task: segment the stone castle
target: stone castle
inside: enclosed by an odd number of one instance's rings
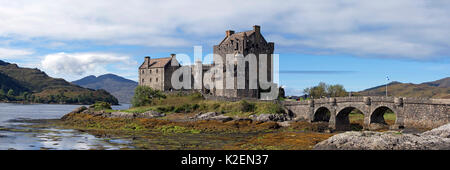
[[[227,63],[226,58],[226,54],[247,56],[249,54],[255,54],[258,62],[259,63],[260,58],[259,54],[267,54],[267,78],[268,82],[272,82],[273,75],[272,66],[273,62],[272,55],[274,52],[274,42],[267,42],[261,33],[261,26],[255,25],[252,30],[248,31],[235,33],[235,31],[231,30],[226,31],[226,35],[221,42],[213,47],[214,54],[219,54],[222,58],[223,63]],[[172,54],[171,57],[152,59],[147,56],[144,62],[139,68],[139,85],[148,86],[154,89],[165,91],[171,91],[175,89],[171,83],[172,74],[178,69],[182,67],[177,60],[175,54]],[[234,74],[234,89],[206,89],[204,86],[200,91],[204,94],[229,98],[253,98],[258,99],[261,95],[260,85],[258,80],[258,89],[249,89],[249,67],[247,66],[245,70],[245,89],[237,89],[237,74]],[[207,71],[215,65],[203,65],[203,72]],[[224,79],[223,82],[223,88],[226,84],[226,76],[225,72],[226,70],[224,67],[223,72]],[[259,81],[259,65],[257,65],[257,78]]]

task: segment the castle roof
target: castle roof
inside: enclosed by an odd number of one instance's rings
[[[242,39],[246,36],[250,36],[255,33],[255,30],[249,30],[251,31],[247,31],[235,33],[229,36],[227,36],[223,39],[219,45],[220,45],[224,42],[229,39],[236,39],[234,38]]]
[[[147,60],[145,60],[143,64],[139,67],[140,69],[157,68],[162,68],[169,64],[172,59],[172,57],[168,57],[164,58],[159,58]],[[150,63],[150,64],[148,63],[149,61]]]

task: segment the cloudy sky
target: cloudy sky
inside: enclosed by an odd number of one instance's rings
[[[204,54],[211,53],[213,45],[219,43],[225,35],[225,30],[232,29],[238,32],[252,29],[252,25],[261,25],[262,32],[268,41],[275,42],[276,48],[275,52],[280,55],[281,84],[287,87],[290,94],[300,94],[303,88],[322,82],[343,84],[348,90],[356,91],[386,83],[385,76],[389,75],[393,81],[420,83],[450,76],[450,0],[388,0],[384,1],[364,0],[290,0],[276,1],[262,0],[230,1],[200,0],[191,1],[175,0],[57,0],[28,0],[0,0],[0,60],[16,63],[23,67],[39,68],[54,77],[59,77],[72,81],[88,75],[97,75],[112,73],[137,81],[137,68],[144,56],[167,57],[171,53],[179,53],[192,54],[194,45],[202,45]]]

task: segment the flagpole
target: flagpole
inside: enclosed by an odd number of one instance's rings
[[[389,80],[389,76],[386,76],[386,81],[387,79],[386,86],[386,91],[385,92],[387,98],[388,96],[388,85],[390,78]]]
[[[387,89],[388,87],[388,83],[386,83],[386,97],[388,97]]]

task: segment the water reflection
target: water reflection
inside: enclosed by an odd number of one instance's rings
[[[14,149],[21,150],[32,150],[47,149],[70,150],[74,149],[78,150],[99,149],[119,149],[126,148],[127,141],[121,140],[113,140],[98,138],[94,136],[74,130],[66,129],[53,129],[53,128],[37,129],[20,126],[30,124],[28,120],[39,119],[58,119],[67,113],[80,106],[78,105],[57,105],[35,104],[18,104],[0,103],[0,150]],[[122,105],[118,106],[113,106],[113,109],[121,110],[128,109],[130,105]]]

